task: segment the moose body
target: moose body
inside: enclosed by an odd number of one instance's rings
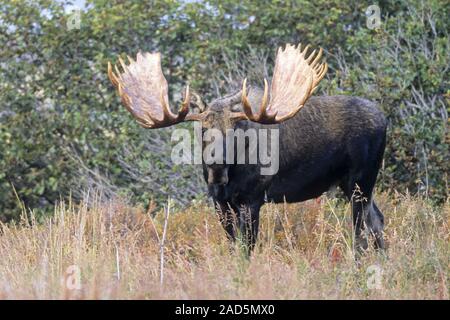
[[[258,235],[259,210],[266,201],[275,203],[304,201],[319,196],[334,186],[340,186],[348,199],[353,201],[353,217],[357,239],[361,248],[367,248],[367,242],[361,234],[364,227],[368,227],[375,237],[375,247],[383,247],[382,231],[383,227],[383,216],[372,200],[372,193],[385,148],[386,122],[384,115],[372,102],[357,97],[339,96],[310,97],[303,109],[292,118],[279,124],[269,126],[247,121],[237,122],[235,128],[246,130],[250,128],[279,129],[279,171],[274,175],[261,175],[259,165],[242,164],[204,165],[204,177],[208,185],[208,190],[213,200],[230,239],[235,239],[237,225],[251,248],[254,244]],[[262,98],[261,90],[257,90],[252,99],[257,100]]]
[[[322,49],[308,54],[309,45],[304,47],[287,44],[285,48],[279,48],[269,92],[267,79],[263,90],[252,87],[247,95],[247,81],[243,82],[242,90],[206,104],[198,94],[187,89],[179,112],[175,114],[169,109],[168,85],[161,68],[161,57],[159,53],[138,53],[135,61],[128,56],[129,65],[119,58],[123,71],[108,64],[108,76],[117,89],[124,105],[142,127],[153,129],[170,126],[185,121],[200,121],[204,130],[219,131],[223,134],[236,129],[249,130],[278,129],[279,139],[276,143],[278,154],[278,171],[270,176],[261,174],[261,165],[226,161],[208,162],[203,158],[204,177],[222,223],[230,239],[236,239],[237,226],[249,249],[253,248],[258,235],[259,211],[265,201],[282,202],[297,202],[317,197],[334,185],[340,186],[352,204],[355,237],[358,248],[367,248],[367,229],[375,238],[375,247],[384,248],[382,235],[383,217],[372,199],[372,193],[385,148],[386,121],[383,115],[372,102],[360,98],[343,96],[311,97],[327,71],[327,64],[321,62]],[[198,107],[199,113],[190,112],[191,107]]]

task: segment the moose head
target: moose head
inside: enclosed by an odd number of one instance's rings
[[[279,48],[269,94],[268,82],[264,78],[264,90],[259,94],[247,94],[247,79],[244,79],[241,91],[215,100],[207,105],[196,92],[191,92],[188,85],[185,91],[184,99],[177,114],[172,113],[168,100],[168,85],[161,68],[161,53],[138,53],[135,61],[128,56],[128,65],[119,57],[122,73],[118,68],[108,63],[108,76],[117,89],[124,105],[142,127],[154,129],[170,126],[185,121],[200,121],[204,129],[218,129],[224,134],[229,129],[235,129],[237,121],[246,120],[261,124],[276,124],[292,118],[304,105],[307,100],[314,92],[327,70],[327,63],[320,63],[322,55],[322,49],[308,54],[309,45],[302,49],[300,45],[294,46],[287,44],[285,49]],[[226,184],[228,180],[228,165],[213,163],[207,166],[208,175],[207,182],[211,184]],[[261,101],[258,112],[253,112],[255,101]],[[196,113],[190,111],[191,105],[195,105],[200,112]]]

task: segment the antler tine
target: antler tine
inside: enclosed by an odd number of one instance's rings
[[[306,54],[308,49],[310,48],[310,44],[308,44],[303,50],[301,53],[301,54],[304,58]]]
[[[312,67],[313,67],[317,64],[321,57],[323,52],[323,50],[324,49],[320,48],[318,53],[316,57],[310,65]]]
[[[326,73],[326,72],[328,69],[328,65],[325,63],[319,65],[315,68],[314,69],[316,76],[316,80],[315,82],[317,83],[323,78]]]
[[[244,112],[248,119],[254,121],[255,118],[253,114],[252,109],[248,100],[247,93],[247,78],[245,78],[243,82],[242,93],[242,103]]]
[[[268,114],[267,111],[269,104],[267,100],[268,100],[269,91],[268,88],[268,82],[266,78],[264,78],[264,91],[263,98],[261,104],[261,111],[258,117],[258,122],[265,123],[272,123],[274,122],[278,112],[276,111],[271,115]]]
[[[260,116],[260,117],[267,114],[268,101],[268,83],[266,78],[264,78],[264,91],[260,109],[261,109]]]
[[[126,72],[128,71],[128,68],[121,57],[119,55],[118,61],[119,59],[120,65],[121,65],[123,70]]]
[[[121,77],[121,73],[118,68],[117,65],[114,65],[114,69],[116,73],[118,79],[121,80],[122,80]]]
[[[182,118],[184,119],[186,115],[187,115],[189,111],[190,101],[190,90],[189,83],[186,87],[185,92],[185,97],[183,102],[182,103],[178,112],[178,117]]]
[[[328,65],[329,64],[325,63],[324,62],[322,70],[319,75],[319,78],[320,80],[323,79],[323,78],[328,70]]]
[[[169,107],[167,101],[166,103],[164,93],[165,92],[161,91],[160,100],[163,110],[163,122],[165,119],[174,120],[176,117],[172,112]]]
[[[316,50],[315,50],[311,53],[310,54],[306,61],[309,65],[314,56],[316,52]]]
[[[119,82],[117,78],[112,69],[112,66],[110,62],[108,60],[108,76],[110,80],[113,84],[114,86],[118,86],[119,84]]]

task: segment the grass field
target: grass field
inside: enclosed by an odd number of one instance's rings
[[[423,199],[399,194],[378,194],[376,198],[380,208],[386,215],[386,236],[388,248],[385,255],[370,250],[356,264],[352,245],[350,207],[345,202],[327,198],[290,205],[266,204],[262,210],[260,235],[257,249],[248,260],[238,244],[230,246],[210,204],[198,203],[183,211],[171,208],[164,246],[163,277],[161,285],[161,261],[160,246],[166,211],[146,212],[139,208],[133,208],[120,201],[101,203],[93,198],[81,205],[63,203],[56,207],[54,216],[41,223],[35,223],[32,213],[14,225],[2,225],[0,233],[0,299],[166,299],[316,299],[449,299],[449,225],[450,203],[435,209]]]

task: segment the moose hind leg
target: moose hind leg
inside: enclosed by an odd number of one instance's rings
[[[357,196],[351,196],[352,214],[353,225],[354,229],[355,248],[359,253],[363,250],[367,250],[368,246],[368,242],[365,231],[367,217],[367,206],[364,200]]]
[[[369,213],[367,217],[366,223],[369,229],[375,240],[374,243],[374,247],[377,249],[385,249],[385,246],[383,236],[384,220],[384,216],[378,208],[372,199],[368,208]]]
[[[363,249],[366,249],[368,245],[367,244],[368,237],[374,237],[374,245],[375,249],[384,249],[385,247],[383,236],[384,220],[384,216],[378,208],[373,200],[370,197],[368,200],[364,199],[361,206],[362,208],[362,214],[360,215],[362,223],[359,235],[359,241],[361,241]],[[365,238],[362,241],[361,238]]]
[[[376,249],[384,249],[385,247],[383,237],[384,217],[372,199],[371,193],[362,191],[356,183],[353,190],[345,186],[342,188],[351,202],[355,241],[355,247],[357,251],[366,250],[368,247],[368,236],[372,235],[375,239],[374,245]]]

